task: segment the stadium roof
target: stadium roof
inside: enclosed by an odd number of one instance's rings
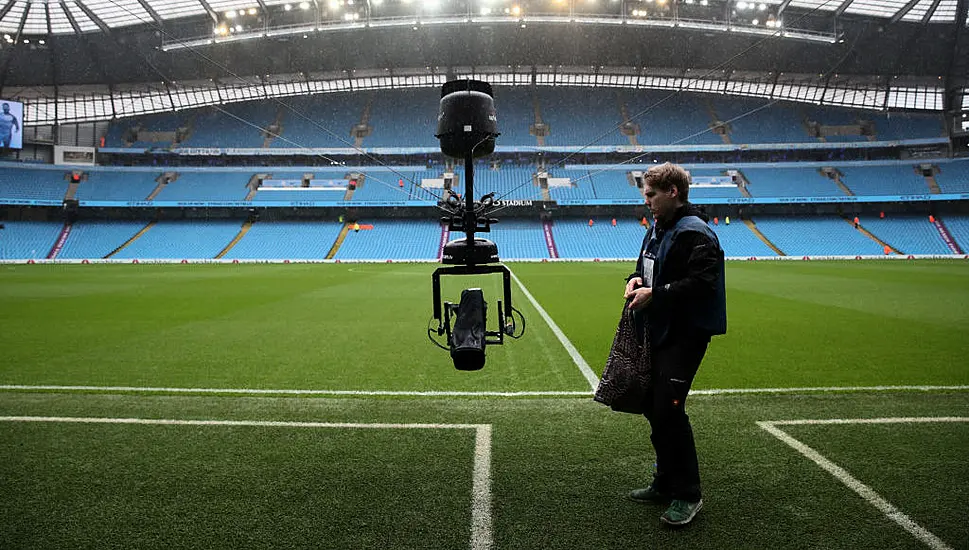
[[[655,67],[827,75],[864,75],[882,78],[920,78],[919,85],[963,86],[949,77],[969,74],[968,0],[285,0],[0,0],[0,90],[36,86],[108,85],[116,91],[130,84],[222,79],[235,75],[254,76],[415,68],[504,66],[633,67],[648,73]]]
[[[319,1],[277,0],[7,0],[0,8],[0,31],[11,37],[15,35],[32,36],[94,32],[146,24],[158,24],[198,16],[208,16],[216,22],[227,22],[270,13],[275,7],[285,11],[330,12],[339,11],[346,22],[355,21],[353,13],[375,19],[400,12],[382,0],[359,0],[355,5],[353,0],[330,0],[325,6]],[[841,16],[846,15],[864,16],[892,21],[911,21],[931,24],[956,22],[958,0],[756,0],[749,2],[740,0],[734,3],[741,13],[751,7],[754,13],[775,8],[780,12],[800,9]],[[458,9],[441,9],[442,13],[467,13],[473,16],[490,15],[493,8],[487,7],[475,9],[476,5],[491,6],[490,1],[474,2],[452,2]],[[441,4],[440,0],[424,0],[412,4],[411,0],[399,0],[401,4],[414,6],[410,9],[413,15],[431,16]],[[528,8],[505,2],[513,7],[508,9],[507,15],[520,16],[523,9],[554,13],[552,9],[536,10]],[[719,3],[706,0],[681,0],[684,5],[700,4],[713,10]],[[550,0],[562,6],[561,11],[574,16],[575,12],[564,0]],[[645,12],[653,0],[639,0],[622,4],[643,4]],[[492,12],[497,15],[507,14],[499,8]],[[654,0],[661,6],[666,0]]]

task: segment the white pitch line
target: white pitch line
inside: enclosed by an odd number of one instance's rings
[[[476,428],[476,437],[473,473],[472,506],[471,545],[472,550],[489,550],[493,544],[491,505],[491,425],[483,425]]]
[[[491,466],[491,440],[492,426],[487,424],[440,424],[408,423],[338,423],[316,422],[232,420],[189,420],[167,419],[79,417],[4,416],[0,416],[0,422],[28,422],[151,425],[197,426],[235,426],[284,428],[334,428],[357,429],[470,429],[475,430],[475,440],[471,510],[471,535],[470,546],[472,550],[489,550],[493,545],[492,523]]]
[[[264,389],[240,388],[200,388],[64,385],[9,385],[0,385],[0,391],[74,392],[110,393],[209,394],[277,396],[350,396],[447,397],[589,397],[594,392],[588,391],[433,391],[355,390]],[[778,394],[894,391],[969,391],[969,385],[904,385],[886,386],[825,387],[704,389],[691,391],[690,396],[710,396],[740,394]]]
[[[969,417],[891,417],[887,418],[871,418],[849,419],[804,419],[792,420],[770,421],[771,425],[834,425],[857,424],[886,424],[909,423],[938,423],[969,422]]]
[[[72,385],[0,385],[0,391],[65,391],[98,392],[157,393],[220,394],[258,395],[267,396],[277,395],[322,396],[399,396],[430,397],[548,397],[571,396],[582,397],[591,395],[590,391],[432,391],[352,390],[267,389],[235,388],[195,388],[161,387],[103,386]]]
[[[598,378],[581,355],[570,341],[533,296],[513,272],[510,272],[512,278],[520,288],[525,296],[535,308],[562,344],[589,383],[593,392],[597,389],[599,382]]]
[[[843,419],[812,421],[758,421],[757,425],[799,452],[811,460],[855,492],[897,524],[934,550],[953,550],[950,546],[902,512],[872,489],[854,477],[845,470],[810,447],[796,439],[777,427],[778,424],[831,424],[907,422],[934,422],[969,421],[969,418],[941,417],[946,419],[934,418],[872,419]]]

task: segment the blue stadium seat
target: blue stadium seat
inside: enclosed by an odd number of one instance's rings
[[[759,230],[773,243],[788,256],[817,255],[840,255],[844,256],[867,255],[880,255],[884,252],[879,244],[861,233],[843,219],[836,216],[757,216],[754,220]]]
[[[821,196],[836,196],[844,194],[834,181],[820,174],[816,168],[744,168],[742,171],[749,183],[747,190],[754,197]]]
[[[237,220],[162,220],[136,240],[117,253],[113,258],[122,259],[197,259],[214,258],[239,232],[242,223]]]
[[[636,261],[646,230],[637,219],[619,218],[616,226],[612,226],[610,218],[595,217],[593,226],[588,226],[588,218],[567,218],[555,219],[553,225],[553,233],[559,258],[587,259],[594,258],[618,258]]]
[[[929,193],[929,189],[925,180],[921,175],[916,173],[913,166],[909,164],[904,165],[859,167],[855,168],[839,168],[842,174],[842,182],[856,195],[904,195]]]
[[[0,197],[12,199],[62,200],[67,192],[68,183],[65,177],[67,170],[37,170],[9,168],[0,169]]]
[[[905,215],[892,213],[884,219],[871,215],[864,215],[859,217],[860,225],[882,240],[905,254],[947,254],[951,253],[935,226],[924,216]]]
[[[45,259],[51,250],[63,228],[63,222],[17,221],[4,221],[5,230],[0,230],[0,259]]]
[[[148,221],[106,220],[82,220],[73,224],[71,232],[57,259],[90,259],[103,258],[123,244],[147,225]]]
[[[330,221],[260,221],[255,223],[241,240],[226,254],[225,259],[324,259],[336,240],[344,224]]]
[[[430,220],[401,220],[379,219],[372,222],[360,222],[362,225],[372,223],[373,229],[356,232],[350,231],[336,254],[335,259],[364,259],[373,260],[396,259],[405,260],[432,259],[436,258],[440,243],[441,226],[438,222]]]
[[[80,200],[129,201],[145,200],[158,185],[155,180],[160,174],[156,171],[106,171],[88,171],[87,179],[79,184],[77,189],[76,198]]]

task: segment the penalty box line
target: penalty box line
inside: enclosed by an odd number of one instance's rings
[[[757,425],[806,457],[858,494],[887,517],[934,550],[953,550],[945,542],[906,515],[876,492],[853,476],[844,469],[822,455],[817,451],[783,431],[779,426],[796,425],[831,425],[866,424],[938,423],[969,422],[969,417],[895,417],[897,418],[843,419],[811,419],[768,421],[758,421]]]
[[[492,426],[487,424],[346,423],[275,421],[198,420],[127,418],[75,417],[8,416],[0,416],[0,422],[72,423],[187,426],[232,426],[286,428],[313,428],[364,429],[444,429],[475,430],[475,439],[471,512],[471,532],[470,549],[475,550],[489,550],[493,545],[492,522],[491,465]]]

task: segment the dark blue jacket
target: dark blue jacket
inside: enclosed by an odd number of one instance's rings
[[[724,254],[716,235],[707,224],[707,216],[693,205],[688,203],[678,209],[668,225],[654,224],[647,233],[641,249],[635,273],[629,277],[643,276],[644,257],[653,258],[653,299],[644,311],[649,324],[652,346],[659,347],[670,339],[688,335],[711,336],[726,333],[726,310],[724,268]]]

